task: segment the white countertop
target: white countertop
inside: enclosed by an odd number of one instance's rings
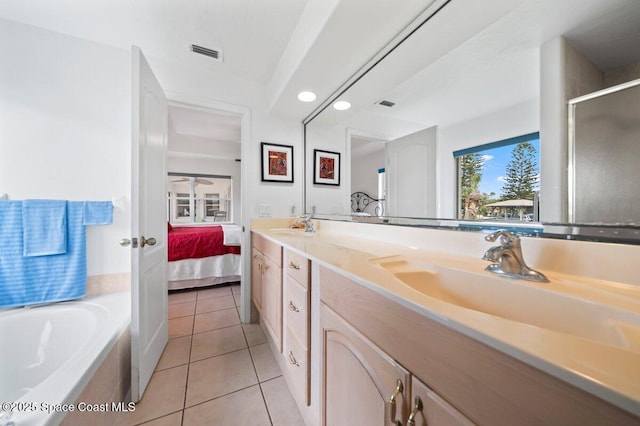
[[[388,256],[404,256],[453,267],[461,267],[482,273],[487,263],[479,258],[460,256],[367,238],[321,230],[310,236],[302,231],[291,232],[275,226],[275,221],[271,228],[260,225],[251,230],[293,251],[302,254],[317,263],[340,273],[395,302],[518,359],[551,375],[599,397],[640,417],[640,351],[633,349],[628,350],[571,335],[529,325],[457,306],[428,296],[408,286],[389,273],[376,266],[372,259]],[[623,307],[635,314],[640,314],[640,289],[633,286],[623,286],[621,291],[627,299]],[[561,279],[564,275],[551,271],[542,271],[552,280]],[[586,283],[602,287],[603,281],[585,279]],[[477,233],[477,238],[482,239],[482,235]]]

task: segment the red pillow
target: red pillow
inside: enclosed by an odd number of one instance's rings
[[[173,228],[171,224],[168,222],[168,232],[172,231]]]

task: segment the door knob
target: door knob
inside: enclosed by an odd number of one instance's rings
[[[143,247],[146,245],[148,245],[152,246],[156,244],[156,239],[152,237],[147,239],[143,236],[141,236],[140,239],[140,246]]]
[[[126,238],[124,238],[120,240],[119,244],[124,247],[129,246],[131,244],[131,240]]]

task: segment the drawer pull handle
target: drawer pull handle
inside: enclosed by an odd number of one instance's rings
[[[288,306],[290,311],[296,312],[300,312],[300,309],[294,305],[292,301],[289,301],[289,305]]]
[[[416,395],[414,402],[414,407],[410,414],[407,422],[407,426],[413,426],[417,423],[415,423],[415,418],[417,414],[423,410],[423,404],[420,397]]]
[[[294,365],[298,367],[301,366],[295,358],[292,351],[290,351],[288,356],[290,364]]]
[[[291,269],[300,270],[300,266],[296,264],[292,261],[290,261],[289,268]]]
[[[397,399],[398,395],[401,395],[404,389],[403,382],[397,378],[396,387],[389,400],[390,408],[390,420],[394,425],[399,424],[401,425],[401,423],[395,420],[396,414],[396,409]]]

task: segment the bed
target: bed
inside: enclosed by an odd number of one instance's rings
[[[238,281],[240,280],[241,270],[240,242],[242,237],[241,228],[237,225],[195,226],[171,226],[169,223],[168,236],[168,290],[174,290],[207,286]]]

